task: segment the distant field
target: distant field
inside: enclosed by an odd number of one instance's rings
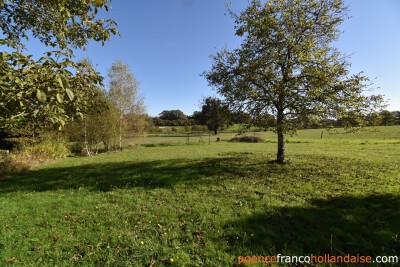
[[[276,136],[272,133],[249,133],[263,136],[267,142],[255,144],[215,142],[216,136],[211,136],[212,143],[208,145],[208,136],[203,136],[203,142],[194,139],[189,145],[185,144],[185,137],[162,137],[133,138],[125,142],[147,144],[120,152],[111,152],[88,158],[72,157],[42,166],[0,181],[0,266],[235,266],[239,255],[321,255],[326,252],[335,255],[355,254],[366,255],[400,255],[400,126],[376,128],[377,132],[331,135],[325,132],[321,140],[321,130],[304,130],[289,139],[286,149],[287,157],[291,163],[283,166],[269,163],[276,156]],[[234,134],[224,133],[219,136],[226,141]],[[368,266],[399,266],[395,264],[374,264]]]
[[[325,129],[316,129],[302,130],[298,131],[296,135],[285,137],[291,141],[296,141],[308,139],[312,139],[313,142],[327,142],[332,139],[339,140],[346,142],[353,140],[357,142],[361,140],[365,140],[374,139],[374,142],[400,142],[400,126],[380,126],[376,127],[371,127],[355,133],[346,133],[342,130],[338,130],[338,133],[334,134],[329,132]],[[128,138],[125,140],[125,144],[146,144],[169,143],[187,143],[188,134],[163,133],[165,134],[150,134],[143,136]],[[231,129],[230,129],[217,135],[210,135],[206,133],[196,134],[189,134],[189,143],[194,143],[203,142],[208,143],[209,139],[212,143],[218,137],[225,141],[232,139],[237,133]],[[266,132],[248,132],[243,135],[254,135],[263,137],[267,141],[276,141],[276,134],[271,131]]]

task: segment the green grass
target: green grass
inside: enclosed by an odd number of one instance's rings
[[[299,130],[296,135],[286,137],[291,141],[300,142],[305,142],[309,141],[314,142],[328,142],[331,140],[339,140],[345,142],[361,142],[365,141],[374,142],[387,142],[400,143],[400,126],[379,126],[377,127],[371,127],[359,132],[353,133],[346,133],[342,130],[338,130],[337,134],[330,133],[324,129],[319,129]],[[233,130],[237,128],[231,128],[217,135],[209,135],[205,133],[201,134],[191,134],[188,141],[187,139],[187,134],[176,133],[151,134],[143,136],[131,137],[124,140],[124,145],[143,144],[174,143],[186,144],[188,142],[192,144],[201,143],[208,143],[210,138],[210,142],[215,142],[217,137],[220,137],[222,141],[227,141],[236,136],[237,132]],[[268,142],[276,142],[276,134],[271,131],[266,132],[248,132],[243,135],[256,135],[264,138]]]
[[[300,131],[298,136],[290,137],[286,148],[287,156],[291,163],[284,166],[268,163],[276,158],[276,139],[272,133],[259,133],[266,139],[266,143],[250,144],[222,142],[184,144],[154,140],[136,149],[102,154],[91,158],[69,158],[35,168],[0,181],[0,266],[148,266],[155,262],[154,266],[234,266],[239,255],[294,255],[330,253],[336,255],[347,253],[366,255],[400,255],[400,127],[381,127],[378,133],[362,133],[330,136],[326,133],[320,138],[321,130]]]

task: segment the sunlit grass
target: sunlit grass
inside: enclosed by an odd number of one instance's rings
[[[290,137],[286,150],[290,164],[282,166],[269,163],[275,158],[276,150],[275,136],[271,133],[262,133],[266,143],[250,144],[221,142],[182,144],[163,145],[143,146],[120,152],[111,152],[88,158],[67,158],[0,181],[0,265],[35,266],[150,266],[207,266],[233,266],[239,255],[263,255],[284,254],[289,255],[333,253],[348,253],[368,255],[400,255],[400,127],[381,127],[381,131],[374,135],[367,133],[331,136],[325,134],[320,138],[321,130],[300,131],[298,136]]]

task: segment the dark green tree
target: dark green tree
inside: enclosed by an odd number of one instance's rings
[[[206,125],[210,131],[214,131],[214,134],[218,134],[218,131],[229,123],[230,114],[228,106],[219,99],[214,97],[208,97],[203,100],[201,111],[201,124]]]
[[[233,124],[251,124],[252,119],[251,115],[243,111],[235,111],[237,112],[232,112],[230,117]]]
[[[338,51],[331,43],[339,38],[340,31],[338,27],[349,16],[343,0],[272,0],[268,1],[252,0],[244,11],[239,14],[231,13],[236,23],[236,35],[243,38],[241,46],[231,51],[224,49],[213,56],[213,64],[211,69],[203,74],[211,86],[226,99],[232,108],[241,109],[255,116],[270,114],[275,115],[278,141],[277,163],[285,163],[285,141],[284,134],[289,133],[293,134],[300,127],[304,119],[314,115],[320,118],[337,118],[350,111],[356,114],[364,114],[380,105],[382,100],[382,96],[366,96],[362,94],[368,83],[369,79],[361,74],[350,75],[347,57]],[[361,125],[363,120],[357,120]]]
[[[398,125],[400,125],[400,111],[393,111],[392,113],[395,118],[397,126]]]
[[[393,113],[387,110],[384,110],[380,112],[381,121],[381,125],[384,126],[396,125],[396,118]]]
[[[193,125],[201,125],[203,122],[204,121],[203,118],[201,111],[194,111],[192,115],[189,118],[191,121],[192,119]]]
[[[82,115],[95,92],[90,85],[100,85],[103,78],[92,68],[88,68],[84,62],[74,62],[73,49],[85,49],[89,39],[103,43],[109,39],[112,34],[118,34],[113,20],[98,19],[96,15],[100,9],[109,9],[110,0],[83,0],[79,1],[61,0],[0,0],[0,27],[3,33],[0,42],[3,51],[0,51],[0,127],[12,128],[25,123],[46,123],[61,127],[71,118]],[[24,54],[25,44],[30,36],[39,40],[50,49],[40,59],[36,60],[30,55]]]
[[[176,120],[186,120],[188,119],[186,115],[180,110],[164,110],[159,114],[159,118],[163,120],[175,121]]]
[[[380,115],[379,116],[379,112],[373,112],[369,114],[368,114],[365,119],[367,122],[369,127],[370,126],[377,126],[381,125],[381,121],[382,119]]]

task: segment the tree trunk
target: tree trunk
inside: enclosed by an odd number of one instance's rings
[[[285,162],[285,147],[284,130],[283,132],[284,126],[284,114],[282,109],[278,109],[277,118],[277,125],[278,145],[277,158],[276,162],[279,164],[284,164]]]
[[[86,120],[84,123],[84,144],[87,156],[89,157],[91,156],[91,152],[89,148],[88,140],[87,127]]]
[[[285,162],[285,142],[284,135],[282,131],[283,130],[278,130],[277,135],[278,133],[278,146],[277,159],[277,163],[282,164],[286,163]]]
[[[122,149],[122,125],[123,115],[120,116],[119,127],[119,145],[121,151]]]
[[[110,138],[103,137],[103,142],[105,151],[109,151],[110,147],[110,143],[111,143],[109,139]]]

